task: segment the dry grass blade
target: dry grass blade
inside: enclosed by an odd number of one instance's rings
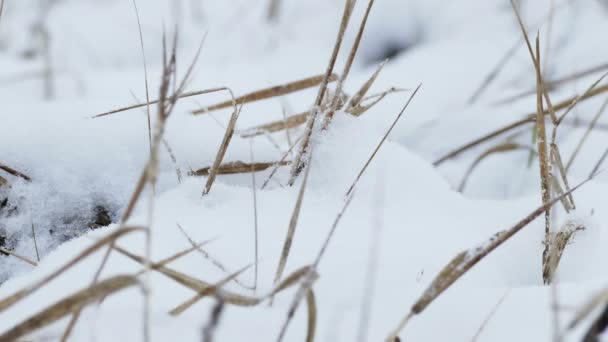
[[[478,341],[479,337],[489,322],[498,310],[498,309],[504,301],[510,292],[507,290],[504,295],[500,298],[486,317],[473,337],[470,342],[474,342]]]
[[[598,72],[603,71],[608,68],[608,63],[604,63],[599,65],[588,68],[565,76],[558,79],[543,82],[549,91],[569,82],[577,80],[591,75]],[[536,90],[534,89],[532,90],[528,90],[508,97],[495,103],[495,104],[500,105],[512,102],[519,99],[529,95],[535,94]]]
[[[251,183],[254,220],[254,294],[257,289],[258,281],[258,277],[259,243],[258,215],[257,198],[257,190],[255,172],[253,166],[251,168]],[[254,164],[253,141],[251,140],[249,141],[251,165]]]
[[[203,328],[203,339],[202,337],[203,342],[212,342],[222,314],[224,309],[225,303],[222,299],[218,297],[217,302],[213,307],[209,316],[208,321]]]
[[[88,305],[100,299],[134,285],[138,284],[136,277],[123,275],[124,276],[116,276],[79,291],[63,299],[32,316],[0,335],[0,341],[14,341],[19,339],[26,335],[55,322],[78,309]]]
[[[192,114],[196,115],[210,112],[234,106],[234,102],[238,105],[242,105],[247,103],[254,102],[284,95],[314,87],[322,83],[325,79],[325,75],[318,75],[315,76],[295,81],[284,84],[262,89],[236,98],[232,101],[227,101],[201,109],[193,111]],[[337,75],[331,74],[328,77],[328,81],[332,82],[337,79]]]
[[[335,65],[341,46],[346,29],[356,2],[356,0],[346,0],[344,9],[338,33],[332,54],[329,61],[324,78],[320,85],[316,99],[310,113],[309,118],[304,136],[300,145],[299,150],[292,166],[290,179],[288,183],[290,186],[294,184],[296,179],[304,168],[310,156],[308,152],[315,122],[321,109],[329,80],[333,72]],[[337,92],[336,96],[341,95]]]
[[[290,116],[285,119],[279,120],[244,130],[241,132],[239,132],[240,136],[244,138],[248,138],[257,136],[262,135],[266,133],[272,133],[297,127],[305,123],[306,123],[308,117],[310,112],[306,110],[306,112],[301,113]]]
[[[584,99],[589,98],[591,94],[605,87],[608,87],[608,85],[601,87],[596,86],[603,81],[606,76],[608,76],[608,73],[605,73],[587,88],[587,89],[583,94],[579,96],[575,96],[567,107],[566,111],[560,116],[556,125],[559,125],[564,119],[578,103]],[[595,93],[596,95],[599,93]]]
[[[88,247],[76,256],[64,264],[58,269],[45,277],[28,286],[25,287],[13,294],[0,300],[0,312],[4,311],[15,304],[42,287],[84,259],[103,246],[111,244],[119,238],[128,234],[135,232],[145,232],[146,228],[136,227],[126,227],[115,231],[92,245]]]
[[[600,306],[605,305],[608,301],[608,288],[600,291],[591,297],[576,313],[571,321],[568,325],[568,329],[571,330],[575,328],[584,320],[596,309]]]
[[[150,268],[151,269],[160,273],[175,281],[183,286],[198,292],[203,290],[213,285],[210,283],[197,279],[163,265],[158,265],[152,264]],[[216,292],[217,295],[222,297],[227,303],[240,306],[256,306],[261,300],[257,298],[244,296],[219,289]],[[146,261],[143,257],[136,255],[117,246],[113,246],[114,250],[134,261],[143,265]]]
[[[176,176],[179,184],[181,184],[182,180],[182,172],[180,168],[172,148],[171,147],[168,142],[167,139],[162,139],[163,146],[164,146],[167,151],[174,166],[176,171]]]
[[[367,7],[356,37],[344,67],[343,71],[337,84],[335,94],[331,103],[330,108],[325,117],[322,127],[326,129],[331,121],[335,113],[340,108],[340,98],[345,82],[348,77],[358,50],[370,13],[374,3],[374,0],[369,0]]]
[[[158,99],[142,103],[123,107],[109,111],[101,113],[91,116],[91,118],[97,118],[106,116],[134,109],[140,108],[159,103],[161,101]],[[217,92],[222,91],[229,91],[229,88],[223,87],[217,87],[219,88],[214,88],[197,91],[187,92],[177,94],[176,98],[181,99],[195,96]]]
[[[551,283],[553,279],[558,266],[566,246],[571,240],[576,232],[586,229],[580,222],[567,221],[559,231],[551,233],[547,242],[546,240],[548,253],[547,256],[547,261],[545,265],[543,265],[543,279],[545,279],[547,283]]]
[[[209,193],[217,175],[219,171],[219,169],[234,133],[238,117],[242,108],[238,108],[235,102],[233,102],[234,106],[234,109],[232,114],[228,125],[226,129],[225,134],[218,150],[215,161],[210,171],[205,187],[203,191],[203,196]]]
[[[388,61],[389,60],[385,60],[385,61],[381,63],[376,70],[372,75],[362,86],[356,94],[352,96],[346,107],[345,111],[349,112],[351,110],[359,106],[364,99],[367,93],[373,84]]]
[[[553,141],[551,144],[550,160],[557,166],[560,176],[561,174],[561,179],[564,184],[566,191],[570,190],[569,182],[567,176],[567,171],[564,167],[559,149],[557,145]],[[576,208],[574,201],[573,195],[571,193],[567,199],[569,201],[571,209],[565,209],[569,211]],[[557,183],[557,178],[555,178],[555,179]]]
[[[288,311],[286,319],[281,328],[278,338],[279,342],[283,339],[290,323],[293,318],[300,303],[307,294],[309,290],[311,290],[314,283],[318,277],[318,273],[316,271],[320,262],[326,251],[344,214],[350,205],[354,196],[354,192],[347,196],[334,221],[330,230],[322,246],[321,247],[313,264],[303,276],[300,286],[296,292]]]
[[[168,313],[173,316],[178,316],[200,300],[205,297],[215,295],[219,289],[221,289],[223,286],[231,281],[251,267],[251,264],[239,270],[223,279],[217,283],[211,286],[209,286],[199,291],[195,296],[181,304],[176,307]]]
[[[210,261],[213,266],[227,274],[230,273],[226,267],[220,261],[213,257],[206,251],[201,247],[203,246],[198,246],[196,249],[204,258]],[[188,241],[193,247],[197,246],[196,242],[191,238],[180,224],[176,224],[181,233],[185,236]],[[246,289],[254,289],[245,285],[237,279],[234,279],[235,283]]]
[[[589,177],[593,177],[594,176],[598,173],[601,166],[605,160],[608,156],[608,147],[603,153],[599,160],[596,163]]]
[[[510,59],[514,56],[517,51],[519,47],[519,40],[517,40],[506,52],[503,56],[489,73],[485,77],[482,82],[472,95],[467,102],[470,105],[474,104],[477,100],[488,87],[498,76]]]
[[[37,262],[34,261],[26,257],[20,255],[14,252],[9,250],[2,247],[0,247],[0,252],[14,257],[29,264],[33,266],[37,266]]]
[[[373,107],[380,102],[388,95],[395,93],[407,91],[405,89],[401,89],[392,87],[385,91],[379,94],[368,97],[363,99],[363,102],[355,107],[346,109],[345,112],[352,115],[356,117],[362,116],[364,114]],[[362,103],[369,100],[374,100],[367,104]]]
[[[433,163],[434,166],[438,166],[444,162],[457,156],[466,151],[503,134],[511,131],[515,129],[531,123],[535,122],[535,118],[528,116],[526,118],[519,120],[495,130],[462,146],[457,148],[438,159]]]
[[[366,170],[369,165],[392,131],[407,108],[414,97],[416,95],[422,84],[419,84],[412,94],[410,96],[405,104],[379,143],[363,167],[360,171],[355,180],[351,186],[347,191],[346,196],[350,195],[360,179],[363,174]]]
[[[608,327],[608,305],[604,309],[589,328],[583,338],[582,342],[596,342],[600,341],[600,337]]]
[[[304,135],[302,135],[292,144],[288,150],[284,153],[279,162],[284,162],[287,157],[293,150],[302,139]],[[277,163],[273,168],[268,177],[264,182],[261,187],[261,189],[263,189],[267,186],[269,182],[274,176],[278,170],[281,165]]]
[[[306,342],[314,342],[316,330],[317,314],[317,310],[316,299],[312,288],[308,290],[306,297],[307,303],[308,318],[307,321],[307,331]]]
[[[6,165],[0,163],[0,170],[2,170],[16,177],[22,178],[23,179],[29,182],[33,181],[32,180],[31,178],[23,173],[16,170]]]
[[[150,107],[149,103],[150,103],[149,89],[148,82],[148,73],[145,52],[143,36],[140,19],[139,12],[137,7],[136,0],[132,1],[135,12],[137,20],[138,29],[141,51],[142,55],[142,59],[144,71],[144,75],[146,102],[147,103],[146,107],[147,125],[148,131],[149,147],[152,151],[152,139],[151,126]]]
[[[437,298],[446,290],[479,262],[501,245],[520,231],[535,219],[544,213],[558,201],[568,194],[567,193],[558,197],[539,207],[510,228],[499,232],[493,235],[490,239],[474,248],[461,252],[456,256],[442,269],[429,286],[414,304],[409,312],[390,335],[388,341],[395,341],[398,335],[412,317],[421,313]],[[589,180],[589,178],[572,189],[569,193],[573,192]]]
[[[479,164],[480,162],[484,160],[488,157],[495,154],[514,151],[521,150],[523,149],[533,151],[529,146],[523,145],[516,143],[510,142],[506,142],[497,145],[485,151],[477,157],[469,167],[466,172],[458,188],[458,192],[463,192],[470,177],[472,173]]]
[[[280,258],[275,275],[274,282],[275,286],[278,283],[282,276],[289,254],[293,241],[298,221],[309,176],[310,168],[307,168],[301,185],[298,194],[296,201],[290,220],[287,232],[282,249]]]
[[[238,174],[256,172],[264,171],[274,166],[285,166],[290,164],[290,161],[265,162],[247,163],[239,161],[230,162],[220,165],[217,171],[217,175]],[[209,176],[212,166],[188,172],[190,176]]]
[[[582,147],[595,127],[598,121],[605,111],[608,104],[608,98],[603,102],[603,103],[598,111],[593,118],[580,141],[578,143],[574,151],[568,160],[566,167],[565,166],[567,172],[570,169],[575,159],[579,153]]]

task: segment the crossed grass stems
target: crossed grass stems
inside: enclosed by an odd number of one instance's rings
[[[313,285],[319,277],[318,266],[343,215],[354,197],[356,185],[419,89],[414,91],[363,167],[346,193],[344,201],[314,262],[282,277],[294,239],[309,174],[312,151],[311,141],[317,137],[319,130],[329,129],[333,117],[337,111],[360,117],[387,96],[404,90],[392,88],[376,95],[366,95],[383,68],[384,62],[378,68],[353,96],[346,95],[343,90],[374,2],[370,0],[342,73],[337,76],[334,71],[338,53],[356,1],[346,0],[335,46],[324,74],[260,90],[238,97],[225,87],[189,92],[185,89],[201,48],[179,84],[176,79],[176,35],[169,53],[163,36],[163,70],[158,99],[151,101],[147,91],[146,102],[95,115],[102,117],[145,106],[149,119],[151,105],[157,105],[157,117],[154,132],[148,119],[150,156],[121,219],[119,228],[93,244],[45,278],[18,291],[0,301],[0,312],[4,312],[44,286],[95,252],[106,247],[106,253],[89,287],[71,294],[32,316],[0,335],[0,341],[17,339],[67,316],[71,318],[61,338],[67,341],[83,308],[121,290],[134,286],[142,288],[144,303],[143,336],[149,340],[148,275],[152,270],[195,292],[193,297],[170,310],[169,314],[178,316],[205,297],[216,297],[217,304],[213,307],[204,330],[206,341],[212,339],[225,305],[255,306],[271,299],[288,288],[295,287],[296,291],[277,340],[281,342],[301,301],[306,300],[308,313],[306,341],[314,341],[317,311]],[[244,295],[222,289],[225,285],[233,281],[249,290],[237,278],[252,266],[257,266],[257,252],[252,264],[231,273],[218,261],[211,258],[201,247],[210,241],[196,243],[178,226],[192,246],[160,261],[151,262],[149,251],[150,228],[128,226],[128,221],[146,187],[155,188],[160,147],[164,147],[172,154],[164,135],[165,125],[179,99],[206,94],[219,91],[229,91],[232,100],[194,111],[192,115],[201,115],[225,108],[234,108],[213,165],[189,172],[193,176],[208,176],[203,193],[209,193],[217,176],[225,174],[252,173],[273,169],[261,188],[266,186],[279,167],[291,165],[289,185],[293,185],[300,174],[304,173],[275,275],[273,290],[260,296]],[[515,5],[514,10],[536,71],[537,111],[510,125],[491,133],[446,155],[435,162],[436,166],[482,143],[527,124],[534,124],[537,148],[507,141],[491,148],[480,155],[469,169],[461,185],[461,190],[477,164],[490,155],[520,149],[527,149],[539,157],[542,205],[515,225],[492,236],[486,243],[461,253],[448,263],[387,338],[395,342],[408,321],[421,312],[478,262],[524,228],[537,217],[545,215],[545,248],[542,259],[544,283],[551,283],[563,251],[573,235],[585,227],[569,220],[559,231],[551,232],[550,210],[559,201],[567,212],[575,209],[573,192],[587,181],[570,188],[567,178],[567,171],[606,107],[606,102],[590,124],[576,151],[564,166],[556,140],[559,125],[578,103],[607,91],[607,86],[598,86],[604,76],[594,83],[581,95],[552,105],[542,74],[538,36],[534,50]],[[318,86],[317,96],[310,110],[259,126],[236,132],[236,123],[244,104],[270,99]],[[266,135],[284,130],[290,147],[277,162],[222,162],[233,136],[237,133],[243,140]],[[226,277],[214,283],[204,281],[170,268],[168,264],[194,251],[199,251],[217,267],[227,273]],[[99,280],[101,273],[112,250],[143,266],[140,272]],[[139,232],[146,236],[146,255],[141,257],[117,245],[118,239]],[[573,328],[608,300],[604,290],[582,307],[568,327]],[[586,334],[592,336],[604,329],[600,315]],[[27,175],[1,164],[3,170],[16,177],[31,181]],[[295,142],[291,141],[290,131],[302,125],[306,128]],[[547,145],[546,116],[550,117],[552,125],[551,140]],[[327,86],[332,82],[338,82],[333,92]],[[7,186],[8,180],[0,177],[0,186]],[[558,117],[557,112],[565,109],[565,113]],[[597,172],[597,165],[588,179]],[[285,160],[290,154],[293,160]]]

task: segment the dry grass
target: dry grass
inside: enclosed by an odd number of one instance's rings
[[[446,290],[470,270],[479,262],[512,237],[519,232],[535,219],[543,214],[557,202],[568,194],[564,194],[549,201],[535,210],[511,227],[495,234],[483,244],[468,250],[462,252],[457,255],[442,269],[429,286],[414,304],[411,308],[409,313],[401,320],[396,328],[389,335],[388,341],[396,341],[399,334],[413,317],[420,314],[436,299]],[[587,182],[585,181],[572,189],[570,193],[574,191]]]
[[[6,165],[0,163],[0,170],[2,170],[13,176],[24,179],[25,180],[29,182],[33,181],[32,180],[29,176]]]
[[[0,341],[15,341],[32,332],[49,325],[70,314],[92,303],[109,295],[138,284],[137,279],[132,276],[124,275],[113,277],[83,289],[61,300],[38,313],[26,319],[1,335],[0,336]]]
[[[483,152],[474,160],[465,173],[462,179],[458,188],[458,192],[463,192],[471,175],[476,168],[482,161],[491,156],[497,154],[515,151],[521,150],[525,150],[534,151],[528,146],[517,143],[507,141],[494,146]]]
[[[225,163],[219,166],[216,172],[217,175],[221,175],[240,174],[247,173],[264,171],[274,166],[286,166],[290,164],[290,161],[284,161],[268,162],[255,162],[249,163],[238,161]],[[209,176],[212,170],[212,166],[208,166],[197,170],[191,171],[188,174],[191,176]]]
[[[328,75],[319,75],[267,88],[261,89],[236,98],[231,101],[227,101],[214,105],[193,111],[192,114],[196,115],[203,114],[233,106],[234,106],[235,102],[238,107],[248,103],[264,100],[285,95],[310,88],[326,82],[332,82],[337,79],[337,75],[332,74]]]
[[[234,133],[238,117],[242,108],[237,108],[237,103],[233,101],[234,109],[227,127],[224,136],[217,153],[214,163],[210,169],[208,178],[203,191],[203,196],[209,193],[217,175],[218,175],[219,169]]]

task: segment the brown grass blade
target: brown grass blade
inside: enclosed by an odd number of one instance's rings
[[[560,175],[561,179],[564,184],[566,191],[570,190],[569,182],[567,176],[567,171],[564,167],[561,156],[561,154],[558,147],[556,143],[551,143],[550,160],[556,165]],[[567,199],[572,210],[576,208],[572,193],[567,198]],[[569,210],[565,207],[568,212]],[[554,179],[557,181],[557,178]]]
[[[254,102],[284,95],[314,87],[322,83],[325,79],[326,75],[319,75],[295,81],[284,84],[258,90],[236,98],[233,100],[227,101],[191,112],[195,115],[203,114],[232,106],[236,103],[238,105],[242,105],[247,103]],[[337,79],[337,75],[331,74],[327,78],[328,82],[332,82]]]
[[[551,283],[553,279],[558,266],[564,251],[567,245],[573,237],[576,232],[585,229],[583,225],[579,222],[567,221],[559,231],[551,233],[548,240],[546,241],[547,245],[547,262],[543,266],[543,279],[545,279],[547,283]]]
[[[369,100],[374,99],[368,104],[361,104],[355,107],[347,109],[344,111],[356,117],[362,116],[364,114],[380,102],[387,96],[391,94],[405,91],[406,90],[395,88],[393,87],[377,95],[371,96],[367,98],[363,99],[363,102]]]
[[[282,249],[281,254],[275,275],[274,282],[275,286],[278,283],[282,276],[290,251],[291,246],[292,246],[299,217],[308,180],[309,172],[310,168],[308,168],[305,173],[304,178],[300,187],[296,201],[290,220],[287,232]]]
[[[313,132],[314,125],[319,114],[326,92],[329,79],[333,72],[338,54],[340,50],[344,35],[350,19],[356,0],[346,0],[344,10],[341,21],[340,26],[332,54],[329,61],[323,81],[322,81],[318,91],[317,96],[310,114],[305,132],[297,154],[291,169],[291,176],[288,184],[292,186],[310,158],[310,153],[308,153],[310,142]],[[335,96],[341,96],[338,92]]]
[[[163,265],[151,265],[151,269],[164,275],[181,285],[197,292],[202,291],[212,285],[212,284],[195,278],[175,270]],[[219,289],[216,294],[221,297],[228,303],[240,306],[253,306],[258,304],[261,300],[257,298],[244,296]],[[134,254],[117,246],[114,246],[114,250],[134,261],[143,265],[145,262],[145,258]]]
[[[318,277],[318,273],[316,271],[321,260],[325,253],[344,214],[350,205],[354,196],[354,192],[347,196],[334,221],[330,230],[320,249],[314,262],[308,271],[309,272],[304,273],[303,278],[290,306],[285,320],[281,328],[278,338],[278,342],[282,341],[289,325],[294,316],[299,305],[313,285]]]
[[[262,135],[266,133],[272,133],[284,130],[288,130],[299,126],[306,123],[307,119],[309,115],[309,111],[304,112],[290,116],[285,119],[279,120],[262,125],[243,130],[239,135],[243,138],[248,138],[257,136]]]
[[[0,335],[0,341],[15,341],[32,332],[49,325],[57,321],[73,311],[88,305],[102,298],[137,284],[138,284],[136,277],[123,275],[113,277],[81,290],[63,299],[32,316]]]
[[[212,309],[207,322],[203,328],[203,342],[212,342],[214,338],[215,332],[219,324],[219,322],[224,310],[225,303],[222,299],[218,297],[216,305],[214,305]]]
[[[585,342],[596,342],[600,340],[600,337],[608,327],[608,304],[594,321],[587,331],[582,341]]]
[[[480,326],[476,333],[471,340],[471,342],[477,342],[481,334],[489,322],[498,310],[501,305],[509,294],[509,290],[507,290],[504,295],[500,298],[486,317]]]
[[[571,167],[574,161],[591,133],[595,127],[598,121],[605,111],[608,104],[608,96],[595,115],[592,120],[589,124],[582,138],[581,138],[572,154],[568,160],[565,168],[567,172]]]
[[[568,325],[568,330],[571,330],[575,328],[583,321],[596,309],[600,306],[608,304],[608,288],[600,291],[592,296],[576,313],[571,321]]]
[[[37,266],[38,265],[37,262],[34,261],[26,257],[20,255],[10,250],[0,247],[0,252],[14,257],[33,266]]]
[[[224,265],[218,260],[212,256],[200,246],[196,249],[204,258],[211,262],[213,266],[227,274],[230,273],[225,265]],[[176,224],[178,228],[192,246],[195,247],[197,246],[196,242],[191,238],[180,224]],[[253,287],[247,286],[240,281],[238,279],[234,279],[235,283],[244,288],[253,290]]]
[[[312,288],[308,290],[306,298],[307,302],[308,319],[307,320],[307,331],[306,342],[314,342],[316,329],[317,316],[317,312],[316,299]]]
[[[217,171],[217,175],[241,174],[244,173],[258,172],[266,170],[274,166],[285,166],[290,164],[290,161],[262,162],[251,163],[247,163],[239,161],[230,162],[220,165]],[[209,176],[212,166],[210,166],[189,172],[189,176]]]
[[[123,107],[105,112],[101,113],[91,116],[91,118],[97,118],[106,116],[134,109],[145,107],[151,105],[157,104],[161,101],[157,98],[156,100],[148,101],[144,103],[140,103],[133,105]],[[176,98],[181,99],[206,94],[222,91],[226,91],[230,90],[226,87],[220,87],[208,89],[189,92],[185,92],[177,95]]]
[[[463,192],[470,177],[472,173],[479,164],[482,161],[491,156],[495,154],[514,151],[525,149],[528,150],[533,151],[529,146],[523,145],[517,143],[509,142],[505,142],[492,147],[481,154],[477,157],[469,167],[466,172],[458,188],[458,192]]]
[[[389,336],[389,341],[395,341],[398,335],[412,317],[421,313],[438,297],[480,261],[520,231],[535,219],[544,213],[553,205],[567,194],[557,197],[539,207],[510,228],[499,232],[495,234],[485,242],[469,250],[465,250],[456,256],[442,269],[429,286],[414,304],[409,312],[396,328]],[[573,192],[586,183],[590,179],[587,179],[573,188],[571,192]]]
[[[324,119],[322,127],[326,129],[331,121],[335,113],[340,108],[340,95],[342,94],[345,81],[348,77],[358,50],[370,13],[374,3],[374,0],[369,0],[367,7],[356,37],[344,67],[342,74],[341,74],[337,84],[335,93],[328,111]]]
[[[467,102],[470,105],[474,104],[483,93],[493,81],[497,78],[500,73],[504,68],[510,59],[514,56],[518,49],[520,41],[518,39],[505,53],[494,67],[485,77],[482,82],[475,91],[472,95]]]
[[[381,147],[388,137],[388,136],[396,125],[401,117],[420,88],[422,84],[419,84],[412,94],[409,97],[407,101],[381,140],[363,167],[360,171],[355,180],[347,192],[345,196],[349,196],[354,189],[363,174]]]
[[[0,312],[4,311],[13,305],[25,298],[45,285],[84,259],[103,246],[111,244],[119,238],[134,232],[145,232],[146,228],[136,227],[126,227],[117,230],[88,247],[76,256],[67,262],[58,269],[45,277],[28,286],[27,286],[7,297],[0,300]]]
[[[213,165],[210,171],[203,193],[204,196],[209,193],[217,175],[222,162],[231,140],[234,134],[236,123],[240,113],[241,107],[239,109],[233,101],[234,109],[228,125],[226,129],[225,134],[219,148]]]
[[[355,108],[360,106],[369,90],[383,69],[386,64],[387,64],[388,60],[386,60],[381,63],[376,70],[372,75],[362,86],[356,94],[351,98],[346,107],[345,111],[349,112]]]
[[[570,82],[586,77],[598,72],[608,69],[608,63],[604,63],[599,65],[588,68],[565,76],[558,79],[547,81],[544,82],[547,89],[551,90]],[[535,94],[536,90],[532,89],[508,97],[495,103],[496,105],[500,105],[513,102],[519,99],[530,95]]]
[[[535,122],[535,114],[533,118],[529,115],[523,119],[519,120],[495,130],[464,145],[455,149],[433,162],[433,166],[438,166],[444,162],[457,156],[479,145],[503,134],[511,131],[515,129],[531,123]]]
[[[217,283],[211,286],[209,286],[199,291],[195,296],[181,304],[176,307],[168,313],[173,316],[178,316],[200,300],[201,299],[207,296],[211,296],[216,294],[218,290],[244,272],[252,266],[248,265],[249,266],[244,267],[236,272],[228,276]]]
[[[304,135],[302,135],[297,139],[283,155],[281,158],[280,162],[284,162],[287,157],[293,150],[302,139]],[[264,182],[261,187],[262,190],[267,186],[269,182],[274,176],[278,170],[281,165],[277,163],[273,168],[268,177]]]
[[[33,181],[32,180],[30,177],[25,174],[14,169],[6,165],[0,163],[0,169],[16,177],[22,178],[23,179],[29,182]]]
[[[258,271],[259,249],[259,238],[258,215],[257,194],[257,190],[255,172],[253,166],[251,168],[251,182],[252,198],[253,208],[254,241],[254,294],[257,289],[258,281]],[[254,164],[253,141],[249,140],[250,153],[251,165]]]

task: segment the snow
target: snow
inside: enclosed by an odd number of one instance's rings
[[[384,340],[447,262],[459,253],[479,245],[501,230],[508,229],[541,204],[537,161],[528,166],[527,150],[491,155],[475,169],[463,194],[455,190],[475,157],[505,137],[475,148],[436,167],[432,163],[454,148],[536,110],[534,95],[501,106],[495,102],[535,86],[533,67],[508,1],[497,1],[377,0],[345,91],[352,96],[395,46],[406,50],[390,59],[370,92],[375,93],[396,86],[410,91],[391,95],[358,119],[339,111],[328,130],[315,133],[310,175],[285,275],[314,261],[349,188],[414,88],[422,82],[421,89],[359,182],[353,198],[320,264],[314,288],[318,309],[316,340],[356,341],[364,297],[371,296],[367,341]],[[0,60],[5,81],[0,81],[0,161],[32,177],[32,183],[0,172],[12,185],[0,190],[19,210],[15,215],[0,216],[0,226],[14,252],[36,261],[32,224],[41,258],[36,268],[13,257],[0,256],[0,298],[4,298],[59,268],[96,240],[120,228],[118,222],[146,162],[149,150],[145,108],[96,119],[92,115],[145,100],[144,75],[136,18],[131,1],[62,0],[52,6],[45,24],[50,32],[55,98],[44,100],[44,56],[22,57],[36,43],[31,27],[39,18],[37,1],[8,1],[0,22]],[[198,2],[157,0],[137,2],[142,25],[151,99],[157,97],[162,63],[162,31],[179,27],[178,74],[182,76],[204,36],[203,50],[188,90],[227,86],[237,95],[324,72],[343,10],[343,0],[284,0],[278,22],[268,23],[265,18],[267,1],[226,0]],[[207,177],[176,178],[176,167],[183,173],[213,164],[231,109],[194,117],[189,111],[228,99],[227,91],[181,100],[169,120],[165,136],[178,161],[175,166],[165,149],[161,147],[159,179],[150,223],[147,190],[128,224],[151,226],[151,259],[155,262],[190,247],[178,224],[197,242],[214,239],[203,247],[231,273],[254,262],[254,217],[250,174],[219,176],[209,195],[201,196]],[[541,260],[545,224],[540,217],[479,263],[406,326],[400,337],[410,341],[470,341],[501,296],[507,295],[479,337],[479,341],[552,340],[551,287],[543,286]],[[608,283],[604,272],[608,241],[606,194],[608,177],[604,172],[575,192],[576,211],[566,215],[557,204],[553,218],[555,228],[570,220],[585,223],[566,248],[557,270],[560,323],[564,330],[578,308]],[[605,1],[557,1],[545,78],[554,79],[604,62],[608,51]],[[255,296],[270,292],[301,179],[292,187],[281,187],[289,179],[289,167],[284,167],[266,189],[256,191],[259,238],[259,282]],[[215,301],[207,297],[176,318],[167,312],[195,294],[159,273],[150,273],[151,340],[199,340]],[[72,340],[133,341],[142,340],[143,291],[131,287],[85,309],[72,334]],[[227,305],[219,323],[216,341],[276,340],[296,290],[291,289],[276,295],[274,303],[248,308]],[[5,331],[67,295],[89,286],[104,254],[104,248],[1,314],[0,331]],[[311,108],[316,88],[244,106],[236,130],[281,119],[282,101],[291,115]],[[571,186],[586,179],[608,144],[606,130],[595,129],[568,174]],[[213,284],[228,275],[195,251],[167,266]],[[532,37],[539,29],[544,59],[548,25],[542,24],[551,1],[523,1],[522,15]],[[289,147],[283,131],[252,140],[255,161],[277,161]],[[468,99],[501,57],[517,39],[521,46],[477,102],[468,106]],[[568,159],[587,127],[562,124],[557,141],[563,158]],[[101,278],[138,272],[143,266],[113,252]],[[554,104],[586,89],[601,72],[561,86],[550,94]],[[335,70],[341,71],[367,2],[359,0]],[[249,140],[235,136],[223,161],[250,161]],[[578,105],[570,118],[589,122],[605,99],[601,95]],[[306,310],[301,307],[287,331],[286,341],[302,341],[306,333]],[[140,233],[121,238],[117,245],[144,257],[145,237]],[[379,242],[373,294],[366,293],[369,259],[375,237]],[[69,319],[65,318],[28,337],[59,339]],[[111,226],[89,230],[99,204],[109,210]],[[592,322],[588,319],[563,340],[578,341]],[[529,127],[520,130],[514,141],[533,146]],[[232,281],[224,288],[245,295],[255,293]],[[240,284],[253,285],[253,267],[238,277]],[[257,188],[269,176],[269,170],[256,173]]]

